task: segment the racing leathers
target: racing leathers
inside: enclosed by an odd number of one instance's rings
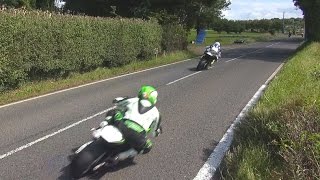
[[[121,153],[117,156],[118,160],[123,160],[129,157],[135,156],[138,153],[146,153],[150,151],[152,147],[152,141],[147,138],[147,134],[151,134],[155,137],[161,132],[160,121],[160,115],[158,109],[148,101],[137,97],[135,98],[126,98],[117,103],[117,108],[107,114],[106,121],[108,121],[108,124],[114,124],[123,134],[124,138],[127,142],[133,149]]]

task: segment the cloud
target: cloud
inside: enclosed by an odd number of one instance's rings
[[[224,18],[237,20],[260,19],[282,18],[283,14],[283,12],[285,12],[285,16],[286,18],[297,17],[303,17],[301,10],[296,8],[293,3],[292,0],[281,0],[281,2],[278,0],[232,0],[228,10],[223,11]]]

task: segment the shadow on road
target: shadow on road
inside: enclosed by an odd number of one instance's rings
[[[206,162],[211,154],[214,150],[217,145],[218,145],[219,141],[217,141],[213,140],[210,144],[209,147],[203,149],[203,152],[202,159],[205,163]]]
[[[129,160],[125,161],[119,162],[119,164],[115,166],[111,167],[102,167],[97,171],[96,172],[87,174],[86,177],[89,179],[97,180],[100,179],[109,172],[115,172],[125,168],[137,164],[132,160]],[[70,164],[64,167],[60,170],[61,174],[57,179],[60,180],[74,180],[74,178],[72,178]],[[71,155],[70,154],[68,158],[70,159],[72,158]],[[79,148],[74,148],[74,152],[77,149]]]
[[[128,161],[119,162],[119,164],[113,167],[106,167],[102,168],[96,172],[92,174],[89,174],[87,177],[90,179],[94,180],[98,180],[100,179],[105,175],[110,172],[115,172],[136,164],[134,161],[132,161],[128,160]]]
[[[196,72],[199,71],[195,68],[197,67],[190,67],[192,68],[188,68],[188,70]],[[195,66],[197,65],[196,63]]]
[[[56,179],[61,180],[71,180],[72,178],[70,171],[70,165],[67,166],[62,168],[60,171],[62,174]]]

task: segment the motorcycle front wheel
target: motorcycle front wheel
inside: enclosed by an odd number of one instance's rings
[[[201,59],[198,64],[196,69],[198,70],[202,70],[206,68],[207,66],[207,61],[202,59]]]
[[[100,160],[104,157],[107,152],[106,143],[103,139],[98,139],[87,146],[75,156],[70,165],[71,173],[72,177],[75,178],[80,178],[92,170],[93,167],[98,164]]]

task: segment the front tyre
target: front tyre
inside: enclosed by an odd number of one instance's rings
[[[196,69],[198,70],[202,70],[206,68],[207,61],[202,59],[203,60],[200,60],[198,64]]]
[[[105,156],[107,148],[106,147],[106,142],[102,139],[97,139],[97,140],[93,142],[87,146],[80,152],[77,154],[70,164],[71,172],[72,177],[76,178],[80,178],[82,177],[90,171],[91,171],[94,166],[98,164],[101,159]]]

